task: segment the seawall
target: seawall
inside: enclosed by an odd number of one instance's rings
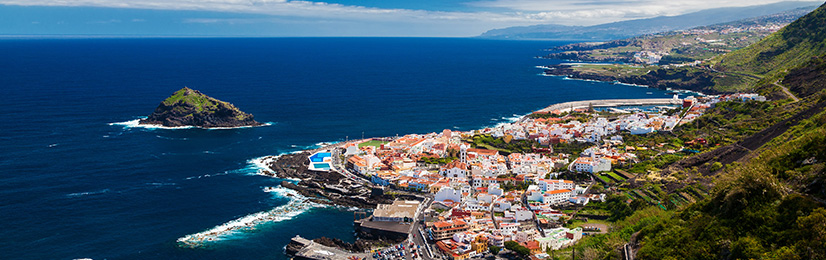
[[[586,108],[590,106],[595,107],[633,106],[658,105],[682,105],[682,99],[664,98],[660,98],[658,99],[620,99],[598,100],[593,100],[575,101],[562,103],[551,105],[543,109],[537,111],[534,113],[546,113],[554,111],[565,112],[571,111],[573,109]]]

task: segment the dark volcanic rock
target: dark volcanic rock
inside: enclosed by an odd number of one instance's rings
[[[266,172],[270,176],[281,178],[299,179],[298,183],[284,181],[280,184],[284,187],[291,189],[317,203],[342,206],[364,208],[375,208],[378,203],[390,203],[394,199],[390,196],[372,196],[372,190],[368,187],[361,185],[356,181],[345,178],[339,173],[332,171],[327,172],[323,171],[310,171],[308,168],[309,161],[307,157],[310,153],[302,152],[303,153],[288,154],[282,155],[270,163],[269,167],[272,172]]]
[[[643,85],[660,89],[679,89],[695,91],[699,91],[708,94],[719,94],[720,92],[713,88],[714,84],[713,79],[715,77],[711,72],[703,70],[692,70],[680,68],[670,70],[662,69],[653,70],[643,75],[633,75],[621,76],[605,75],[575,70],[571,65],[558,64],[549,66],[544,71],[545,75],[561,76],[565,76],[576,79],[594,80],[608,82],[619,82],[629,84]]]
[[[177,91],[171,96],[162,102],[148,118],[140,120],[140,124],[164,125],[168,127],[193,126],[206,128],[225,127],[259,126],[263,124],[254,120],[254,116],[243,112],[231,104],[205,95],[198,91],[186,87]]]
[[[370,244],[362,240],[358,240],[353,243],[349,243],[337,238],[320,237],[312,241],[326,246],[340,248],[352,252],[367,252],[370,248]]]

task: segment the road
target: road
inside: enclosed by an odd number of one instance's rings
[[[424,221],[424,210],[430,207],[430,205],[433,201],[434,198],[426,197],[420,206],[416,214],[415,220],[411,227],[409,234],[410,239],[416,246],[420,246],[419,255],[421,259],[428,260],[432,260],[435,253],[426,240],[426,234],[422,225]]]
[[[634,255],[633,250],[630,245],[626,243],[624,246],[624,250],[623,251],[625,260],[632,260],[634,259]]]
[[[785,94],[794,100],[794,102],[798,102],[800,100],[794,94],[790,92],[788,88],[779,84],[779,80],[772,83],[774,85],[780,87]]]

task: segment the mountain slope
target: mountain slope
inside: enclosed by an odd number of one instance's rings
[[[577,259],[621,259],[620,254],[627,253],[641,259],[826,259],[826,83],[826,56],[822,51],[825,5],[775,34],[778,39],[768,39],[751,51],[728,55],[747,61],[736,69],[767,75],[757,84],[774,85],[770,82],[779,79],[801,98],[797,101],[781,100],[739,103],[721,102],[697,120],[679,127],[662,137],[703,135],[712,143],[717,139],[732,139],[728,144],[676,162],[657,172],[663,182],[685,182],[698,179],[708,180],[714,189],[704,198],[674,211],[665,211],[652,207],[640,210],[616,223],[610,234],[590,236],[576,245]]]
[[[590,26],[539,25],[503,28],[490,30],[480,35],[479,38],[504,39],[542,39],[565,40],[580,40],[601,41],[619,39],[641,35],[683,29],[728,22],[753,17],[777,13],[781,11],[804,7],[814,9],[816,2],[782,2],[773,4],[744,7],[720,8],[705,10],[677,16],[666,16],[644,19],[640,19]]]
[[[814,57],[818,57],[826,54],[826,16],[826,9],[822,6],[807,15],[802,17],[779,31],[750,46],[721,57],[715,67],[721,71],[735,72],[774,77],[807,63]]]
[[[637,259],[826,259],[826,211],[824,207],[826,176],[824,170],[826,139],[826,115],[823,111],[823,98],[818,98],[813,108],[817,108],[820,112],[794,125],[784,133],[751,153],[752,159],[738,164],[731,164],[716,178],[714,192],[707,198],[683,209],[673,218],[662,218],[650,225],[641,229],[632,242],[638,246]]]

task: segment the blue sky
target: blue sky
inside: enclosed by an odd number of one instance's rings
[[[777,0],[692,0],[672,1],[650,0],[381,0],[339,0],[317,1],[269,0],[0,0],[0,34],[162,35],[177,36],[399,36],[454,37],[474,36],[490,29],[512,26],[542,24],[591,25],[624,20],[681,14],[711,8],[756,5],[781,2]]]

